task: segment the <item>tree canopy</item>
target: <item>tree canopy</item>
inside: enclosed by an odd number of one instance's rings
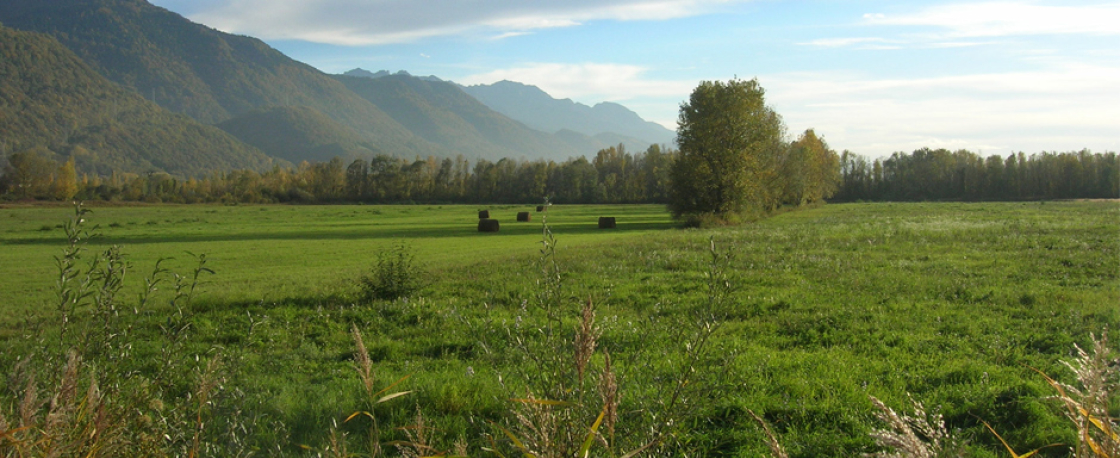
[[[765,104],[764,91],[757,81],[732,80],[725,83],[717,81],[703,81],[692,93],[688,102],[681,105],[678,132],[679,156],[671,168],[670,210],[677,217],[709,214],[724,219],[743,212],[770,209],[777,205],[781,196],[774,185],[779,161],[785,149],[784,138],[785,128],[780,116]]]

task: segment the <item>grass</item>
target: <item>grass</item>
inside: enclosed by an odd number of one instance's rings
[[[691,409],[673,437],[650,451],[689,451],[708,456],[757,456],[772,450],[753,414],[764,420],[790,457],[843,456],[880,451],[870,433],[880,428],[871,396],[898,410],[917,399],[965,439],[971,456],[1004,456],[1003,445],[983,426],[986,421],[1017,450],[1041,449],[1036,456],[1066,456],[1066,448],[1044,446],[1078,440],[1050,384],[1036,369],[1070,385],[1076,379],[1061,362],[1077,356],[1073,347],[1092,348],[1090,333],[1115,332],[1120,322],[1120,206],[1115,202],[1049,202],[1039,203],[847,204],[786,213],[749,225],[708,230],[671,230],[667,214],[658,207],[551,207],[548,221],[559,242],[554,256],[563,279],[556,315],[557,342],[574,343],[588,297],[595,305],[596,348],[588,363],[598,375],[609,353],[620,396],[616,437],[634,433],[669,398],[682,367],[697,367],[699,389],[682,394]],[[325,450],[332,421],[353,438],[366,434],[366,425],[340,422],[369,401],[355,365],[353,330],[360,329],[372,369],[384,384],[412,375],[393,390],[412,392],[375,409],[382,440],[405,440],[419,406],[433,431],[428,440],[447,451],[463,437],[473,457],[492,439],[507,452],[516,451],[493,422],[519,435],[515,403],[533,383],[529,353],[518,350],[518,336],[530,336],[554,318],[541,308],[540,223],[512,223],[517,208],[491,210],[510,213],[499,234],[477,234],[475,207],[161,207],[95,208],[91,219],[102,226],[103,243],[121,243],[133,266],[131,291],[159,256],[177,256],[167,267],[186,271],[196,261],[182,252],[205,253],[214,271],[185,315],[192,325],[177,358],[199,358],[199,372],[215,347],[238,363],[225,384],[243,391],[242,409],[272,422],[244,439],[255,448],[300,456],[300,444]],[[0,214],[0,270],[1,326],[8,353],[0,357],[0,369],[8,370],[34,343],[21,338],[49,324],[53,257],[61,251],[60,233],[38,229],[65,221],[66,209],[4,208]],[[381,248],[406,239],[434,280],[407,301],[362,301],[356,285]],[[153,371],[160,352],[160,329],[173,309],[161,304],[130,318],[137,372]],[[719,323],[707,353],[690,356],[685,345],[703,323]],[[735,287],[712,307],[712,278]],[[593,425],[602,405],[591,405],[572,424]],[[595,229],[597,215],[618,216],[615,232]],[[713,272],[709,243],[713,240],[727,267]],[[1108,400],[1113,417],[1120,402]]]
[[[206,253],[219,276],[212,277],[200,301],[215,303],[282,300],[327,295],[371,267],[378,253],[405,239],[415,250],[416,261],[437,272],[489,260],[506,263],[532,256],[540,242],[540,223],[515,223],[515,213],[532,207],[493,206],[493,215],[503,222],[500,234],[478,234],[476,206],[165,206],[93,207],[91,217],[100,236],[91,241],[91,249],[104,249],[111,245],[125,246],[133,266],[146,268],[162,257],[172,257],[167,266],[185,268],[193,262],[188,253]],[[68,208],[10,207],[0,209],[0,301],[8,313],[0,315],[0,325],[10,323],[53,296],[53,256],[58,255],[62,224],[73,210]],[[621,238],[671,228],[671,222],[661,206],[550,206],[550,225],[565,234],[564,244],[570,246]],[[597,230],[597,217],[602,214],[617,215],[622,223],[613,231]]]

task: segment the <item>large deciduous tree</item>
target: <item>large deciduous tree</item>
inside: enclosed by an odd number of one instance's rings
[[[784,141],[785,129],[780,116],[765,103],[763,89],[756,80],[735,80],[725,82],[703,81],[692,93],[688,102],[681,105],[678,132],[679,155],[671,169],[671,194],[669,207],[675,217],[695,218],[710,215],[720,219],[732,219],[741,213],[773,209],[781,202],[780,188],[777,184],[779,160],[787,146]]]

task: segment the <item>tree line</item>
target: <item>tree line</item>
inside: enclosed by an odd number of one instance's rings
[[[47,148],[36,148],[9,155],[0,175],[0,196],[9,199],[165,202],[174,203],[532,203],[547,196],[555,203],[587,204],[634,203],[666,203],[669,190],[669,169],[677,154],[676,150],[653,144],[643,152],[629,153],[622,144],[598,151],[591,159],[582,156],[562,162],[538,160],[531,161],[506,158],[493,162],[486,160],[469,161],[463,157],[440,159],[432,157],[409,160],[382,154],[348,163],[337,157],[329,161],[313,163],[304,162],[295,167],[277,167],[262,173],[251,170],[217,172],[207,177],[184,179],[160,172],[147,174],[113,173],[108,176],[76,174],[72,160],[61,164]]]
[[[1065,152],[1042,152],[1028,155],[1022,152],[984,157],[971,151],[922,148],[911,153],[896,152],[887,158],[871,160],[848,151],[842,153],[840,163],[841,185],[833,200],[849,201],[1001,200],[1092,199],[1120,198],[1120,159],[1115,152],[1094,153],[1088,150]]]
[[[262,174],[252,170],[222,171],[200,179],[183,179],[164,173],[139,174],[113,173],[108,176],[77,173],[73,159],[58,162],[50,151],[40,147],[8,155],[0,174],[0,198],[10,200],[65,200],[199,203],[532,203],[547,195],[556,203],[586,204],[601,203],[671,203],[672,166],[681,156],[679,151],[657,145],[638,153],[628,153],[622,145],[601,150],[591,159],[582,156],[562,162],[503,159],[498,161],[434,158],[407,160],[381,154],[347,163],[337,158],[324,163],[302,163],[295,168],[276,167]],[[838,156],[810,129],[778,151],[773,159],[781,165],[755,179],[764,186],[753,194],[764,209],[822,201],[1032,200],[1091,198],[1120,198],[1120,157],[1114,152],[1094,153],[1089,151],[1024,153],[983,157],[967,150],[919,149],[910,154],[897,152],[887,158],[871,159],[846,150]]]

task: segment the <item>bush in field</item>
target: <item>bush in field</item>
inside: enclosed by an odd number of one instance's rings
[[[400,242],[391,248],[379,251],[377,255],[377,261],[368,274],[362,277],[360,281],[361,293],[365,300],[392,300],[409,296],[425,285],[425,274],[420,267],[416,265],[411,248]]]

